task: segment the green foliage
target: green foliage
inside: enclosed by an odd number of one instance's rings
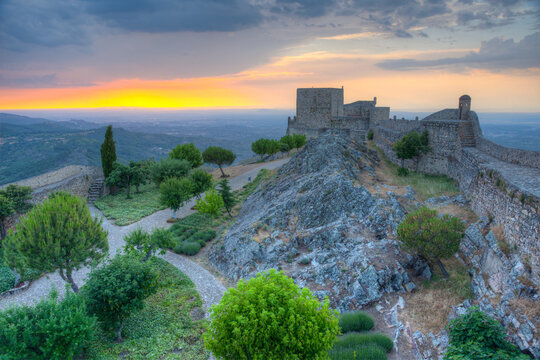
[[[261,156],[265,155],[270,156],[275,154],[281,150],[282,146],[280,141],[271,139],[261,138],[252,143],[252,151],[256,154]],[[281,138],[285,141],[284,143],[289,150],[295,147],[295,141],[293,137],[287,137]]]
[[[219,214],[219,210],[224,206],[224,202],[219,193],[214,189],[209,189],[205,194],[204,199],[200,199],[196,201],[196,205],[195,207],[198,212],[202,214],[207,214],[214,218]]]
[[[191,168],[191,164],[189,161],[169,158],[164,158],[155,164],[152,170],[152,179],[155,184],[159,186],[164,180],[172,177],[181,178],[187,176]]]
[[[191,256],[196,254],[200,251],[201,247],[200,243],[196,242],[186,241],[180,243],[175,247],[174,252],[178,253]]]
[[[384,350],[379,347],[378,345],[369,345],[357,346],[353,346],[348,348],[344,347],[340,347],[334,348],[328,351],[328,355],[330,360],[386,360],[387,356]]]
[[[91,272],[88,279],[82,290],[90,313],[97,316],[105,330],[115,330],[117,334],[117,339],[121,340],[121,331],[126,318],[133,312],[143,308],[145,298],[157,291],[157,275],[147,263],[143,263],[132,257],[125,255],[115,257],[110,263]]]
[[[198,196],[212,187],[212,182],[213,178],[211,174],[202,169],[196,169],[191,172],[189,177],[193,184],[193,194]]]
[[[367,134],[367,139],[369,140],[373,140],[374,138],[374,131],[371,129],[370,129]]]
[[[24,216],[17,225],[17,230],[15,234],[6,238],[5,245],[5,256],[16,269],[21,273],[27,268],[39,270],[41,272],[52,272],[58,269],[62,278],[70,283],[74,291],[78,291],[78,287],[74,282],[71,275],[74,270],[88,265],[92,262],[101,260],[108,250],[107,232],[101,228],[101,220],[92,217],[85,200],[67,193],[59,192],[37,205]]]
[[[367,314],[363,312],[357,311],[358,312],[353,312],[341,313],[339,321],[339,325],[343,333],[351,332],[370,331],[374,326],[374,322],[372,318]]]
[[[405,135],[399,140],[394,144],[394,149],[398,158],[403,160],[406,159],[410,159],[414,158],[418,156],[422,153],[426,153],[430,151],[428,144],[428,134],[425,130],[420,136],[416,131],[412,131]]]
[[[461,240],[464,234],[464,224],[457,218],[449,215],[437,216],[437,212],[426,207],[422,207],[413,213],[409,213],[404,220],[398,227],[397,231],[398,239],[406,249],[411,250],[426,259],[431,260],[438,260],[451,257],[458,251]]]
[[[124,188],[126,188],[126,196],[129,200],[131,187],[133,185],[139,186],[142,185],[146,182],[148,176],[146,168],[142,166],[142,164],[132,161],[130,161],[129,166],[124,165],[120,163],[116,162],[113,165],[113,169],[109,176],[106,179],[106,184],[109,186],[114,186]]]
[[[6,235],[6,227],[5,222],[7,218],[15,212],[13,202],[3,194],[0,194],[0,240],[4,239]]]
[[[115,145],[113,138],[112,125],[109,125],[105,133],[105,137],[104,141],[101,146],[101,160],[104,177],[107,179],[113,170],[113,165],[117,159]]]
[[[218,191],[223,201],[225,207],[229,215],[232,216],[230,212],[236,203],[236,200],[232,192],[231,193],[231,188],[227,179],[224,179],[219,182],[219,186]]]
[[[409,170],[406,168],[402,166],[397,169],[397,175],[400,176],[408,176],[409,174]]]
[[[188,143],[184,144],[180,144],[169,152],[169,157],[175,159],[181,159],[186,160],[190,162],[192,168],[197,168],[203,164],[200,150],[192,143]]]
[[[307,138],[305,134],[294,134],[293,136],[294,144],[294,148],[300,148],[306,144]]]
[[[12,202],[14,211],[18,213],[22,213],[30,209],[33,206],[27,201],[31,200],[32,188],[28,186],[21,186],[10,184],[4,189],[0,189],[0,196],[4,196]]]
[[[85,301],[77,294],[67,292],[65,299],[59,302],[57,292],[53,291],[48,298],[43,300],[33,307],[28,306],[16,307],[0,312],[0,357],[5,360],[32,359],[56,359],[60,360],[80,358],[95,334],[95,318],[87,316]]]
[[[379,347],[386,352],[390,352],[393,348],[393,341],[389,337],[384,334],[374,333],[356,333],[352,332],[344,335],[339,338],[334,345],[334,349],[345,348],[350,348],[366,346],[371,345],[375,345]]]
[[[142,309],[131,314],[126,320],[122,329],[123,341],[118,342],[98,326],[96,339],[92,343],[86,354],[85,359],[109,359],[144,360],[179,359],[188,360],[208,360],[208,353],[204,348],[201,334],[205,329],[206,320],[200,317],[191,315],[201,313],[202,301],[192,281],[175,267],[164,260],[153,256],[146,263],[157,275],[158,288],[156,293],[146,298]]]
[[[0,293],[1,293],[10,289],[14,287],[15,285],[16,277],[12,270],[8,267],[3,265],[0,265]]]
[[[157,211],[162,210],[167,207],[160,203],[159,196],[160,198],[159,189],[152,185],[144,185],[140,187],[140,191],[132,194],[130,199],[126,199],[125,194],[108,195],[100,198],[94,202],[94,206],[103,212],[103,215],[107,218],[114,221],[115,224],[121,226],[130,224]]]
[[[326,352],[332,345],[339,331],[337,311],[331,309],[327,298],[322,304],[314,297],[308,288],[301,289],[287,276],[272,269],[268,272],[260,273],[249,281],[240,280],[236,288],[231,288],[226,291],[219,304],[213,306],[210,311],[211,318],[208,331],[203,335],[206,347],[219,358],[244,360],[281,359],[326,359]]]
[[[124,249],[126,253],[141,257],[143,262],[147,261],[151,256],[159,252],[161,255],[165,254],[165,249],[173,246],[173,238],[172,233],[162,228],[156,228],[149,234],[141,228],[136,229],[124,237],[125,244]]]
[[[225,149],[220,147],[212,146],[206,149],[202,154],[204,162],[218,165],[222,173],[222,176],[225,177],[226,176],[222,169],[222,165],[231,165],[234,161],[236,159],[236,155],[230,150]]]
[[[294,139],[292,135],[285,135],[280,139],[281,147],[281,151],[289,151],[295,148],[295,143]]]
[[[520,359],[525,360],[530,358],[520,352],[518,347],[510,343],[505,339],[506,335],[503,327],[494,319],[488,316],[476,307],[471,307],[467,313],[451,321],[447,327],[450,343],[444,358],[446,360],[477,359],[494,359],[501,360]]]
[[[175,213],[178,209],[184,205],[184,203],[190,199],[193,193],[194,186],[192,182],[189,178],[169,178],[162,182],[159,189],[160,193],[160,202],[164,205],[172,209],[173,213],[173,218],[175,218]]]

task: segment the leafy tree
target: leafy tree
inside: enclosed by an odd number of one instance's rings
[[[4,190],[0,190],[0,194],[10,199],[13,204],[14,211],[18,213],[22,213],[30,209],[33,206],[28,202],[31,200],[32,188],[28,186],[21,186],[10,184]]]
[[[267,148],[266,144],[268,140],[269,139],[262,138],[253,142],[251,146],[252,151],[256,154],[262,157],[266,154],[266,148]]]
[[[139,193],[139,186],[144,185],[149,178],[150,174],[150,170],[147,164],[142,161],[136,162],[132,160],[129,165],[130,169],[132,173],[132,178],[131,182],[136,188],[136,193]]]
[[[293,135],[294,145],[295,143],[294,148],[300,149],[298,148],[300,148],[306,144],[307,138],[305,134],[295,134]]]
[[[202,158],[200,150],[192,143],[188,143],[184,144],[179,144],[176,148],[172,149],[169,154],[170,158],[177,159],[181,159],[186,160],[190,162],[192,168],[198,167],[202,165]]]
[[[130,196],[131,186],[134,185],[138,186],[143,184],[146,180],[146,175],[142,166],[134,161],[130,161],[129,167],[118,162],[114,162],[113,170],[110,174],[106,181],[107,185],[111,186],[126,187],[126,196],[129,200]]]
[[[207,214],[211,216],[213,222],[213,218],[219,214],[219,210],[224,206],[224,202],[220,194],[217,193],[215,189],[209,189],[205,194],[205,199],[197,199],[195,207],[199,213],[203,214]]]
[[[135,258],[126,255],[115,257],[110,263],[91,272],[88,280],[81,290],[87,302],[88,311],[99,319],[105,329],[116,331],[117,341],[121,341],[121,332],[126,319],[133,311],[142,309],[144,305],[144,299],[157,291],[157,276],[148,264],[139,261]]]
[[[283,151],[287,152],[295,148],[295,141],[293,136],[291,135],[285,135],[280,139],[281,147],[281,151]]]
[[[77,294],[68,292],[62,301],[58,301],[58,293],[54,290],[49,296],[34,306],[11,307],[0,313],[0,357],[5,360],[28,359],[76,359],[80,358],[89,342],[94,337],[96,325],[96,318],[87,315],[87,309],[84,300]]]
[[[421,135],[415,131],[411,131],[395,143],[393,147],[397,157],[402,160],[402,168],[405,159],[410,159],[417,158],[420,154],[429,152],[430,148],[428,145],[428,132],[424,131]]]
[[[15,213],[22,213],[29,209],[32,205],[28,202],[31,198],[32,188],[27,186],[20,186],[11,184],[4,189],[0,191],[0,240],[4,239],[6,235],[6,221],[8,217]]]
[[[0,240],[3,240],[6,236],[6,219],[10,216],[15,213],[13,202],[7,197],[4,194],[0,193]]]
[[[176,219],[175,212],[187,201],[192,197],[194,186],[191,180],[187,178],[169,178],[161,183],[159,190],[160,190],[160,202],[164,205],[172,209],[172,214],[174,219]]]
[[[191,165],[189,161],[185,160],[174,159],[168,158],[164,158],[155,164],[152,170],[152,176],[154,183],[158,186],[166,179],[175,177],[180,178],[187,176],[191,169]]]
[[[339,332],[338,312],[330,308],[328,298],[321,304],[312,294],[308,288],[300,289],[292,280],[281,272],[271,269],[270,271],[261,273],[247,281],[241,279],[236,287],[227,290],[219,303],[211,307],[209,327],[207,332],[203,334],[205,345],[217,358],[242,360],[291,359],[327,359],[326,351],[331,348]]]
[[[236,200],[232,192],[231,193],[231,188],[227,179],[222,179],[219,183],[219,194],[223,200],[224,206],[230,216],[232,217],[231,212],[230,212],[236,203]]]
[[[270,139],[266,142],[266,146],[265,153],[266,155],[271,156],[279,152],[281,148],[280,142],[277,140]]]
[[[446,360],[476,359],[480,360],[484,359],[511,360],[526,360],[531,358],[520,352],[518,347],[510,343],[505,339],[506,335],[504,329],[499,322],[480,311],[478,307],[473,307],[468,310],[466,314],[452,320],[447,327],[450,343],[444,358]]]
[[[193,184],[193,194],[197,196],[200,200],[200,194],[204,192],[212,187],[212,182],[213,178],[211,174],[201,169],[194,169],[190,174],[190,178]]]
[[[147,159],[141,160],[138,162],[142,168],[144,174],[145,174],[147,183],[150,183],[152,179],[152,173],[156,165],[156,162],[154,158],[149,158]]]
[[[78,292],[78,287],[72,277],[73,271],[89,264],[93,261],[100,261],[108,250],[107,232],[101,228],[101,220],[92,217],[88,208],[86,201],[79,197],[63,192],[58,192],[33,208],[18,222],[16,233],[10,233],[5,242],[5,258],[22,274],[26,268],[34,269],[43,272],[52,272],[58,269],[63,280],[70,283],[73,291]]]
[[[161,255],[165,254],[165,248],[173,247],[173,237],[172,233],[162,228],[156,228],[149,234],[140,228],[138,228],[123,238],[126,243],[124,247],[125,252],[129,254],[142,254],[142,262],[147,261],[150,257],[159,252]]]
[[[115,147],[115,143],[113,137],[112,125],[109,125],[105,133],[105,138],[103,143],[101,146],[101,157],[103,173],[105,178],[108,178],[110,174],[113,170],[113,165],[117,159]]]
[[[222,165],[229,165],[233,163],[237,156],[231,151],[220,147],[208,147],[203,153],[202,155],[205,163],[210,163],[218,165],[218,166],[222,173],[222,177],[227,177],[222,168]]]
[[[436,261],[444,275],[448,275],[440,259],[452,257],[459,249],[460,243],[464,233],[464,225],[460,219],[449,215],[437,216],[437,212],[426,207],[422,207],[413,213],[409,213],[404,220],[398,227],[397,231],[398,239],[406,249],[411,250],[415,252],[426,260]]]
[[[367,134],[367,139],[369,140],[373,140],[374,138],[374,131],[371,129],[370,129]]]

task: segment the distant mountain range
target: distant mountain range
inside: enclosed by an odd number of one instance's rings
[[[100,147],[103,141],[106,126],[81,120],[59,121],[0,113],[0,185],[31,177],[69,165],[78,165],[101,166]],[[284,135],[285,130],[278,127],[259,129],[255,127],[236,125],[177,125],[169,123],[165,124],[154,123],[145,125],[124,123],[119,127],[113,126],[118,161],[126,163],[130,160],[138,160],[153,157],[157,159],[167,156],[170,150],[180,143],[193,142],[201,151],[210,146],[220,146],[230,149],[237,154],[238,161],[253,156],[250,148],[251,142],[260,137],[278,137]],[[135,131],[125,128],[132,126]]]

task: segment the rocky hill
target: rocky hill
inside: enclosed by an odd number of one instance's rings
[[[412,289],[415,285],[411,281],[411,273],[429,275],[429,269],[424,262],[416,259],[400,250],[395,239],[397,226],[405,215],[405,210],[392,192],[381,196],[373,194],[358,180],[363,172],[375,172],[373,167],[378,160],[375,152],[366,148],[340,133],[328,133],[311,141],[285,165],[280,169],[272,180],[265,184],[246,200],[237,219],[221,242],[215,244],[209,255],[210,262],[228,277],[235,279],[252,276],[258,272],[271,268],[281,268],[301,286],[309,286],[319,297],[329,296],[334,306],[342,310],[355,309],[379,299],[386,293]]]

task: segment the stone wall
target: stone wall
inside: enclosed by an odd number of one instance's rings
[[[343,89],[333,88],[299,88],[297,91],[297,111],[296,118],[298,123],[303,124],[304,127],[315,128],[328,128],[331,117],[343,116]]]
[[[509,148],[499,145],[483,137],[478,137],[476,140],[476,147],[480,150],[500,160],[511,163],[531,167],[540,168],[540,155],[538,152]]]

